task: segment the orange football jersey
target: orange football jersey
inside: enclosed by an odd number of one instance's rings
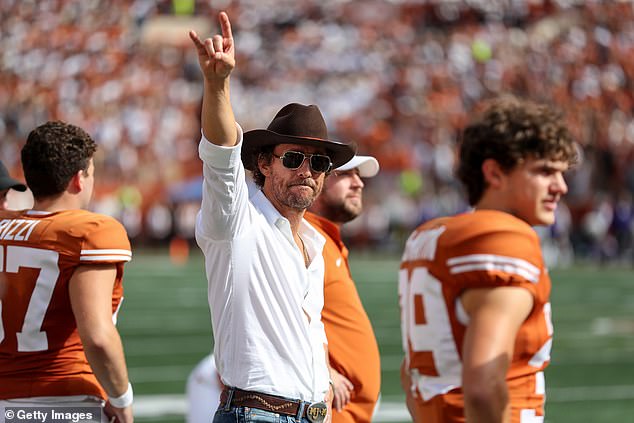
[[[542,257],[538,235],[528,224],[506,213],[489,210],[482,210],[446,218],[435,219],[420,226],[408,239],[402,259],[399,278],[399,290],[403,344],[411,388],[408,394],[413,396],[424,422],[464,422],[464,403],[461,389],[463,340],[469,319],[460,301],[461,294],[467,289],[506,286],[522,287],[530,291],[534,299],[534,308],[517,332],[513,356],[507,375],[513,423],[543,422],[545,392],[543,370],[549,362],[553,328],[551,323],[549,298],[551,283]]]
[[[380,359],[378,347],[371,323],[364,309],[349,270],[347,249],[341,240],[339,228],[329,220],[307,212],[304,217],[327,238],[323,253],[325,264],[324,304],[322,312],[322,319],[328,341],[329,358],[331,366],[350,380],[355,385],[351,400],[341,412],[333,410],[332,423],[356,423],[370,422],[380,392]]]
[[[52,213],[29,211],[0,211],[0,399],[6,399],[43,396],[92,395],[106,399],[106,395],[97,381],[85,356],[70,303],[68,288],[69,281],[78,266],[109,263],[117,265],[117,274],[112,296],[113,321],[122,299],[123,264],[131,259],[131,248],[125,229],[116,219],[82,210],[70,210]]]

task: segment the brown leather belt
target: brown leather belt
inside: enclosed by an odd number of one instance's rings
[[[282,397],[251,391],[247,391],[236,388],[225,388],[222,392],[220,398],[220,408],[227,407],[248,407],[285,415],[297,417],[302,407],[301,418],[305,418],[312,422],[321,422],[325,418],[327,410],[325,402],[312,403],[304,402],[300,400],[293,400]]]

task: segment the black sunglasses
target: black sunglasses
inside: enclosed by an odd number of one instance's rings
[[[329,156],[318,154],[307,154],[295,151],[286,151],[280,156],[273,156],[282,160],[282,164],[289,169],[298,169],[303,164],[305,159],[309,157],[309,164],[312,171],[321,173],[330,171],[332,167],[332,162]]]

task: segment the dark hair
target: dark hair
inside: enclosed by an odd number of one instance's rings
[[[261,157],[268,163],[270,163],[273,157],[273,152],[276,145],[267,145],[256,151],[251,155],[250,160],[252,160],[252,176],[255,183],[259,188],[263,187],[266,177],[262,174],[259,168],[258,163],[259,158]]]
[[[65,191],[72,177],[80,170],[87,170],[90,159],[98,147],[90,136],[82,129],[76,126],[59,121],[49,121],[31,131],[21,152],[21,156],[25,179],[35,198],[43,198],[57,195]]]
[[[483,195],[486,185],[482,171],[482,164],[487,159],[493,159],[507,172],[512,170],[522,159],[529,158],[560,160],[572,165],[577,162],[577,149],[560,113],[547,106],[511,97],[506,97],[492,101],[481,117],[467,126],[463,133],[460,149],[460,162],[456,174],[465,186],[470,204],[475,205]]]

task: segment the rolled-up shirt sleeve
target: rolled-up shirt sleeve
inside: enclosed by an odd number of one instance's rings
[[[324,265],[322,251],[326,239],[306,222],[302,221],[299,232],[312,259],[308,269],[294,240],[289,221],[273,205],[261,190],[256,190],[250,198],[244,167],[241,160],[243,133],[238,125],[237,145],[229,147],[218,146],[202,138],[199,147],[199,154],[203,164],[202,202],[196,225],[196,240],[205,256],[205,265],[208,282],[208,293],[214,336],[214,346],[219,373],[226,384],[248,390],[258,391],[312,402],[322,400],[328,388],[328,372],[323,344],[327,342],[320,316],[323,304]]]
[[[196,230],[198,236],[202,236],[218,241],[227,240],[235,238],[239,232],[244,215],[248,212],[248,191],[245,179],[245,171],[241,159],[241,151],[243,136],[243,131],[236,122],[238,142],[235,146],[228,147],[216,145],[210,142],[202,134],[199,146],[199,156],[203,162],[203,183],[201,208],[197,217]]]

